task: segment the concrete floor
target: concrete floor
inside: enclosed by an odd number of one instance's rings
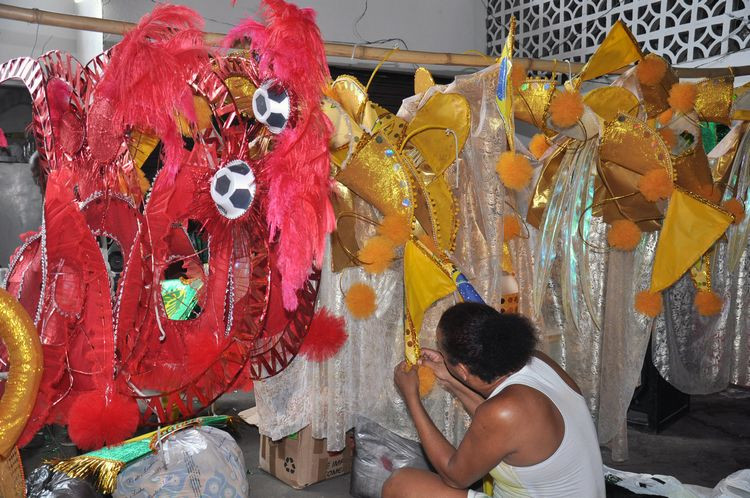
[[[612,463],[607,450],[603,450],[605,465],[632,472],[672,475],[684,483],[713,487],[719,480],[742,468],[750,468],[750,391],[734,389],[712,395],[691,397],[691,411],[659,434],[651,434],[635,428],[629,428],[629,461],[622,463]],[[292,497],[329,498],[349,496],[349,476],[343,476],[313,485],[303,490],[295,490],[258,468],[259,436],[256,427],[242,426],[239,430],[239,443],[243,451],[249,474],[251,497]],[[32,469],[44,458],[74,454],[74,448],[57,444],[48,446],[22,452],[27,472]],[[214,407],[217,413],[236,414],[254,403],[252,395],[236,393],[221,398]]]

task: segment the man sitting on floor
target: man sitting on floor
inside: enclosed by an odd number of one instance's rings
[[[384,498],[398,497],[467,498],[467,488],[490,473],[494,480],[493,497],[605,497],[605,490],[601,457],[593,422],[579,388],[560,366],[544,354],[534,351],[536,340],[532,324],[521,315],[501,314],[487,305],[467,302],[454,305],[442,315],[437,331],[438,351],[423,349],[421,363],[433,369],[440,384],[460,400],[473,420],[457,450],[450,444],[431,420],[419,398],[417,372],[403,361],[395,368],[395,380],[413,419],[426,455],[438,473],[408,468],[397,470],[383,486]],[[486,495],[469,490],[468,498]]]

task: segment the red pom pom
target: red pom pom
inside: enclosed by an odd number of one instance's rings
[[[308,332],[300,349],[299,354],[312,361],[319,362],[323,362],[334,356],[343,346],[348,337],[345,327],[345,322],[343,318],[333,315],[325,308],[320,308],[315,314],[308,328]]]
[[[106,394],[100,391],[89,391],[78,396],[72,404],[68,418],[68,430],[70,438],[81,450],[92,450],[119,443],[131,437],[137,429],[139,421],[140,413],[138,406],[135,400],[119,393],[112,393]]]

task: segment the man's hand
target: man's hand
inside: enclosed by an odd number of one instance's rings
[[[403,361],[394,368],[394,381],[404,400],[407,401],[414,398],[419,399],[419,380],[416,367],[408,364],[406,361]]]
[[[434,372],[438,383],[445,388],[453,378],[452,374],[448,371],[442,354],[435,350],[427,348],[421,348],[421,356],[418,364],[430,367]]]

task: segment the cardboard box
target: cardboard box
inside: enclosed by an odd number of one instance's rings
[[[308,426],[297,433],[286,437],[278,441],[273,441],[268,437],[261,435],[259,462],[260,468],[294,488],[299,489],[324,480],[349,473],[352,467],[353,451],[353,430],[347,433],[345,450],[337,452],[326,452],[326,439],[316,439],[312,437],[312,429]]]

